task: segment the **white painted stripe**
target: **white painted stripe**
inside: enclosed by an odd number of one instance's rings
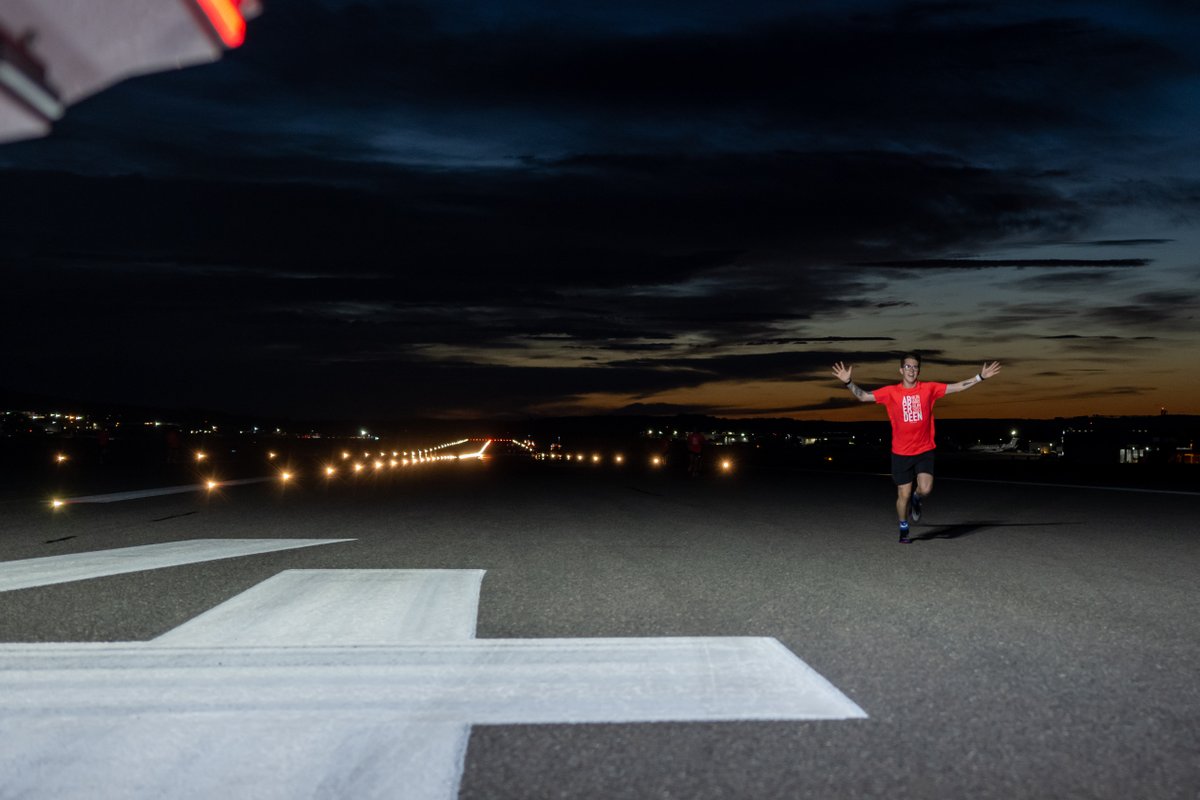
[[[258,800],[293,800],[327,798],[430,800],[456,800],[470,731],[466,726],[392,720],[355,723],[311,717],[287,721],[286,727],[273,720],[182,714],[170,717],[104,719],[96,717],[39,721],[0,718],[0,797],[63,800],[117,800],[247,798]]]
[[[201,491],[210,491],[210,487],[206,484],[191,484],[178,486],[139,490],[66,498],[59,501],[63,504],[107,503],[136,499]],[[253,478],[219,481],[213,488],[220,488],[278,480],[277,477],[266,476]]]
[[[354,539],[194,539],[182,541],[4,562],[0,562],[0,592],[209,561],[349,541]]]
[[[228,795],[285,800],[326,797],[452,800],[457,797],[472,723],[603,722],[745,719],[841,719],[866,717],[860,708],[773,638],[500,640],[472,640],[483,570],[293,570],[278,575],[149,644],[0,645],[0,768],[6,794],[90,800],[100,785],[106,798],[205,798]],[[420,644],[377,645],[416,639]],[[251,643],[270,647],[219,647]]]
[[[483,570],[291,570],[280,573],[153,641],[155,645],[183,646],[400,644],[405,642],[470,640],[474,638]],[[188,797],[207,798],[221,793],[222,786],[253,787],[248,796],[290,798],[309,796],[315,786],[333,787],[326,795],[345,797],[396,797],[396,787],[404,786],[404,796],[416,800],[452,800],[457,797],[471,731],[467,723],[396,719],[385,724],[321,719],[288,722],[288,747],[262,753],[240,743],[231,748],[227,724],[205,721],[203,732],[196,731],[197,720],[189,717],[187,731],[140,730],[132,752],[152,752],[156,742],[187,740],[190,748],[211,748],[226,782],[215,785],[212,765],[191,767],[202,774],[187,779]],[[62,787],[54,794],[87,797],[88,772],[73,762],[63,768],[77,772],[77,791]],[[129,758],[127,749],[99,757],[99,763]],[[280,737],[278,728],[261,724],[263,737]],[[167,773],[160,778],[168,783],[181,777]],[[62,780],[62,768],[54,779]]]
[[[0,718],[25,718],[31,723],[61,720],[64,737],[79,718],[220,716],[229,720],[231,732],[244,720],[275,720],[284,726],[307,717],[375,724],[398,720],[498,724],[631,722],[723,720],[801,720],[863,718],[861,709],[775,639],[750,637],[695,638],[492,640],[382,647],[324,648],[170,648],[142,645],[0,645]]]
[[[474,638],[483,570],[348,570],[289,570],[280,573],[154,640],[155,644],[175,646],[304,645],[400,644],[405,642],[470,640]]]

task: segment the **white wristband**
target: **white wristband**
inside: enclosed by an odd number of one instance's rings
[[[981,382],[985,379],[978,372],[975,378],[977,382]]]

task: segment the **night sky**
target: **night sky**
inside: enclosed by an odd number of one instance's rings
[[[274,0],[248,28],[246,45],[215,64],[128,80],[71,108],[49,138],[0,146],[0,224],[4,357],[0,388],[84,400],[317,418],[454,417],[632,413],[882,420],[880,409],[857,403],[830,374],[834,360],[855,364],[855,379],[868,389],[895,380],[901,352],[923,351],[925,380],[961,381],[995,358],[1006,365],[996,381],[939,403],[940,417],[1044,417],[1102,414],[1200,413],[1200,11],[1192,0],[1101,2],[706,2],[698,0],[339,2],[335,0]]]

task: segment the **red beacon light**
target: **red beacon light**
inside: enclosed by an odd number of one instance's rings
[[[224,46],[231,48],[239,47],[244,41],[246,25],[246,19],[257,15],[260,10],[259,0],[194,0]]]

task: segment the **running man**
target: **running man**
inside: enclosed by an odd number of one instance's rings
[[[853,383],[851,367],[839,362],[833,365],[833,373],[859,401],[885,404],[892,427],[892,475],[898,491],[896,505],[899,522],[899,543],[909,543],[909,519],[916,523],[922,516],[922,501],[932,493],[935,449],[933,406],[943,395],[961,392],[996,375],[1002,367],[998,361],[985,363],[975,376],[953,384],[919,381],[920,355],[907,352],[901,359],[899,384],[884,386],[870,393]]]

